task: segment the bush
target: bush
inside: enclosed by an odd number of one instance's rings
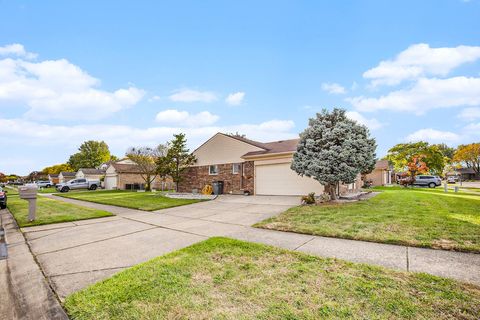
[[[313,192],[305,196],[302,196],[301,200],[302,202],[302,204],[315,204],[316,202],[315,197],[315,193]]]

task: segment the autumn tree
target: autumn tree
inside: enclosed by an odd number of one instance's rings
[[[156,164],[157,159],[160,157],[165,156],[166,152],[166,146],[161,144],[154,148],[148,147],[133,147],[129,148],[125,156],[134,162],[138,165],[139,173],[141,177],[145,182],[145,191],[151,191],[151,185],[157,176],[158,174]]]
[[[0,183],[4,183],[8,181],[7,177],[4,173],[0,172]]]
[[[50,166],[43,169],[42,172],[47,175],[50,174],[58,174],[61,172],[70,172],[74,171],[72,167],[68,164],[59,164],[51,166]]]
[[[367,127],[359,124],[355,121],[348,118],[345,110],[336,108],[330,112],[324,109],[313,118],[309,120],[309,126],[300,136],[300,140],[297,146],[297,150],[293,156],[291,168],[300,175],[310,177],[316,180],[325,187],[326,192],[333,199],[337,199],[337,190],[340,183],[353,183],[359,173],[367,173],[373,169],[376,161],[375,156],[376,143],[374,138],[371,138]]]
[[[415,182],[415,178],[416,176],[421,174],[425,174],[429,172],[429,169],[427,165],[423,160],[426,158],[425,155],[415,155],[411,157],[407,163],[407,171],[408,175],[406,178],[401,180],[401,182],[404,186],[411,185]]]
[[[422,160],[433,174],[442,174],[446,163],[445,157],[438,145],[431,145],[427,142],[421,141],[420,142],[406,143],[400,143],[389,149],[385,158],[391,163],[392,163],[396,171],[407,171],[409,162],[411,162],[413,158],[422,155]]]
[[[78,152],[70,156],[68,163],[73,169],[75,172],[81,168],[96,168],[100,165],[112,159],[112,156],[110,152],[107,144],[103,141],[97,141],[89,140],[91,141],[86,141],[79,146]]]
[[[473,169],[476,175],[480,175],[480,143],[470,143],[472,144],[458,146],[457,150],[454,156],[454,161],[458,163],[463,164],[467,167]]]

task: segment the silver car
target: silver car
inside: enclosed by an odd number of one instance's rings
[[[427,186],[431,188],[434,188],[441,185],[441,178],[437,176],[425,175],[419,175],[415,177],[414,185],[421,186]]]

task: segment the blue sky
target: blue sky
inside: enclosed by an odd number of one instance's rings
[[[0,134],[3,138],[0,154],[0,172],[24,174],[53,164],[65,162],[85,139],[106,140],[114,154],[121,156],[130,145],[150,145],[167,141],[176,132],[187,132],[190,147],[194,148],[217,131],[245,133],[249,138],[268,141],[294,137],[306,127],[309,118],[322,108],[343,107],[349,111],[349,116],[369,126],[378,143],[377,154],[381,156],[396,143],[419,139],[456,145],[480,140],[480,0],[390,1],[178,1],[173,2],[133,1],[0,1]]]

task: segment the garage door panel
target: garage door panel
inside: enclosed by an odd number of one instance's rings
[[[112,177],[106,176],[104,182],[106,191],[107,190],[111,190],[117,187],[117,177],[115,176],[110,176]]]
[[[323,192],[323,186],[314,179],[306,177],[300,177],[297,173],[290,169],[291,162],[286,163],[259,165],[255,165],[255,178],[256,194],[261,195],[303,195],[312,192],[319,194]]]

